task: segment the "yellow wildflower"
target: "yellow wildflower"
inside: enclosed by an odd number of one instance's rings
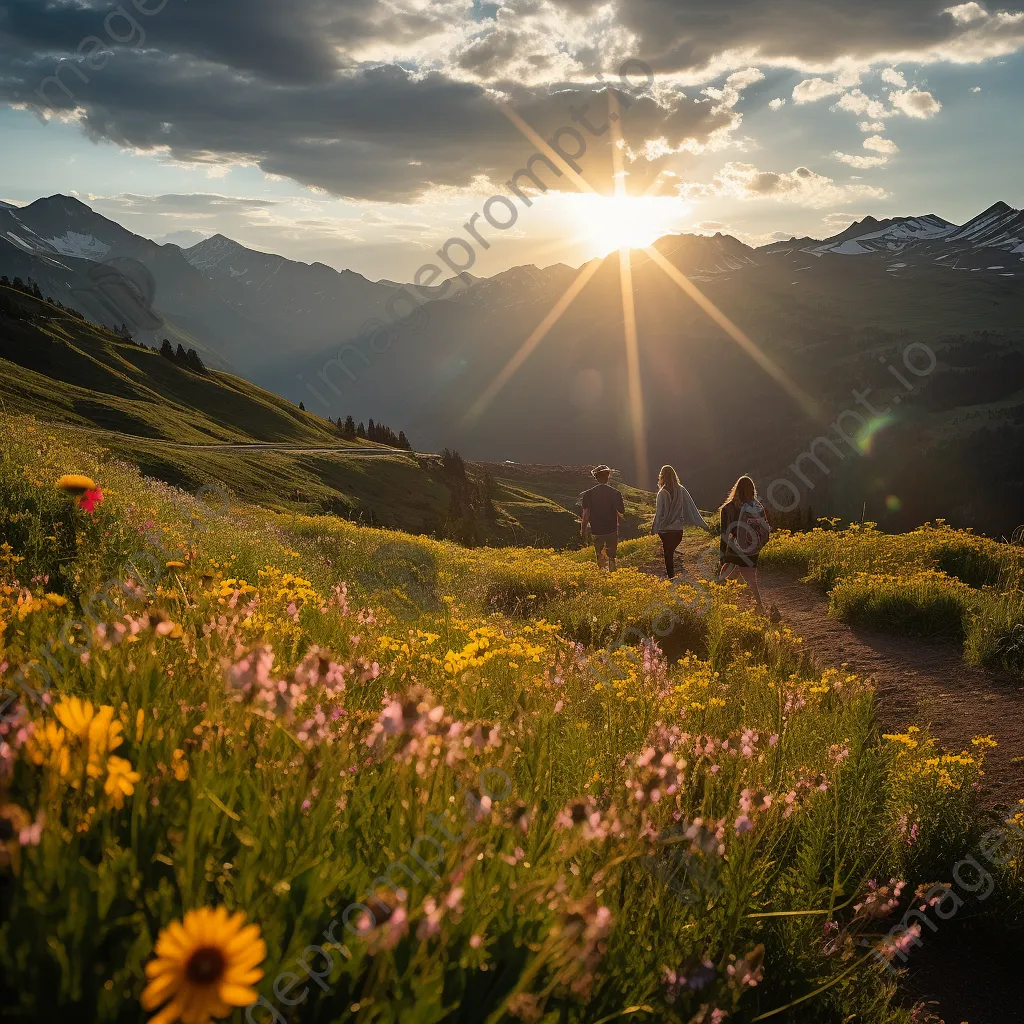
[[[134,794],[134,785],[139,782],[141,778],[140,774],[132,769],[131,762],[115,755],[108,758],[106,767],[107,777],[104,783],[104,791],[110,797],[114,807],[120,809],[123,805],[124,797]]]

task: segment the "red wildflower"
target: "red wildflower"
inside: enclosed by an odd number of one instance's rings
[[[104,498],[101,488],[97,486],[93,489],[88,490],[78,498],[78,503],[83,510],[91,514],[95,511],[96,506],[102,502]]]

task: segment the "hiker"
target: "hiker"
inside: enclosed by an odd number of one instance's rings
[[[682,539],[684,528],[689,525],[697,526],[706,531],[714,533],[701,515],[689,492],[680,482],[677,473],[671,465],[666,465],[661,468],[658,479],[658,490],[655,516],[652,525],[652,534],[659,535],[662,541],[667,579],[673,579],[675,574],[674,554]]]
[[[720,509],[720,565],[718,581],[723,582],[738,571],[753,595],[758,612],[764,611],[757,580],[757,564],[759,552],[767,540],[770,530],[765,511],[758,498],[754,481],[745,475],[738,479]]]
[[[606,465],[599,465],[591,471],[593,477],[599,482],[581,495],[582,512],[581,532],[584,539],[591,533],[599,567],[615,571],[619,523],[625,514],[622,493],[608,484],[612,470]]]

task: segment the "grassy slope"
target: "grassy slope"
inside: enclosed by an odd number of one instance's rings
[[[882,534],[871,523],[852,526],[844,530],[819,528],[806,533],[780,532],[763,551],[762,562],[796,568],[809,580],[822,586],[830,596],[830,614],[858,625],[867,625],[893,633],[930,637],[945,636],[963,643],[965,657],[972,663],[1024,674],[1024,547],[977,536],[969,531],[953,530],[941,521],[901,535]]]
[[[641,1023],[708,1021],[715,1006],[739,1024],[794,1003],[777,1018],[802,1024],[911,1024],[869,948],[898,920],[916,884],[941,878],[978,837],[971,807],[977,757],[938,760],[922,733],[882,741],[872,727],[872,692],[853,678],[815,671],[790,633],[735,607],[733,592],[678,592],[632,569],[601,575],[586,557],[531,550],[475,550],[318,517],[282,517],[242,504],[211,520],[187,496],[148,481],[57,429],[21,420],[0,436],[0,508],[13,548],[0,567],[11,589],[0,591],[0,657],[18,666],[35,657],[97,585],[138,573],[140,545],[161,554],[148,592],[102,614],[109,623],[142,625],[130,642],[94,635],[88,661],[55,646],[53,695],[89,697],[124,722],[118,753],[139,774],[120,798],[102,786],[114,769],[100,757],[94,776],[76,775],[83,754],[72,740],[68,774],[44,746],[14,736],[12,781],[0,775],[4,813],[45,818],[39,845],[22,848],[0,917],[0,997],[14,1020],[56,1019],[73,1005],[97,1022],[134,1021],[157,933],[191,907],[224,904],[258,924],[268,946],[259,993],[280,1006],[273,983],[352,902],[399,905],[380,875],[403,887],[410,928],[381,911],[371,935],[348,935],[289,1022],[499,1022],[520,1018],[585,1024],[626,1014]],[[245,652],[266,644],[274,651],[273,679],[291,673],[302,702],[284,702],[273,722],[224,677]],[[109,495],[93,516],[77,511],[51,481],[68,470],[92,474]],[[700,652],[672,664],[617,642],[627,625]],[[386,869],[414,864],[405,851],[429,826],[426,814],[443,815],[451,838],[430,847],[431,873]],[[867,880],[907,879],[898,914],[879,918]],[[418,732],[373,738],[382,708],[397,696]],[[328,660],[343,668],[344,690],[301,683]],[[481,781],[497,797],[489,813],[455,797]],[[559,814],[579,800],[591,823],[572,826]],[[707,961],[703,986],[668,983]],[[325,736],[309,738],[315,708],[325,710]],[[1000,909],[1016,883],[999,873]],[[161,567],[165,554],[181,551],[184,568]],[[681,827],[693,822],[692,842],[679,846]],[[659,628],[660,609],[670,611],[671,632]]]
[[[220,442],[275,441],[301,445],[347,445],[325,421],[234,375],[214,370],[202,376],[54,306],[2,287],[0,295],[21,307],[24,319],[0,316],[0,400],[9,411],[27,412],[48,420],[97,429],[96,442],[138,465],[146,474],[192,491],[210,481],[247,500],[278,511],[335,513],[355,520],[416,532],[441,532],[448,511],[450,495],[436,468],[401,454],[371,461],[338,455],[190,450],[160,442],[213,443]],[[485,529],[487,540],[499,543],[541,543],[561,547],[574,544],[579,534],[573,511],[576,497],[591,479],[583,472],[532,468],[527,487],[511,467],[494,467],[500,489],[496,498],[499,520]],[[628,488],[632,527],[644,512],[644,494]],[[357,447],[379,447],[360,440]]]
[[[575,542],[579,535],[577,499],[581,493],[595,483],[587,467],[548,466],[505,462],[478,464],[491,472],[502,488],[497,500],[501,507],[514,516],[527,532],[537,536],[558,537],[565,545]],[[654,510],[654,498],[652,494],[613,478],[613,484],[623,492],[626,516],[621,535],[628,539],[647,533]]]
[[[0,358],[3,366],[0,393],[18,409],[55,420],[98,427],[151,438],[196,443],[254,440],[344,444],[323,420],[235,376],[212,369],[204,376],[183,368],[147,348],[126,342],[100,327],[74,317],[56,307],[7,288],[0,288],[0,295],[22,308],[30,320],[0,316]]]

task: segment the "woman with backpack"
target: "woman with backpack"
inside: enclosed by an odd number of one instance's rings
[[[656,512],[652,526],[652,533],[658,535],[662,541],[666,573],[668,580],[675,576],[674,553],[681,542],[685,526],[692,525],[713,533],[701,515],[687,489],[681,485],[677,473],[671,465],[664,465],[659,473]]]
[[[764,508],[758,499],[754,482],[749,476],[744,475],[737,480],[726,500],[720,508],[720,566],[718,579],[721,583],[737,572],[744,580],[754,598],[758,611],[764,611],[757,579],[757,562],[760,551],[768,539],[770,528]]]

